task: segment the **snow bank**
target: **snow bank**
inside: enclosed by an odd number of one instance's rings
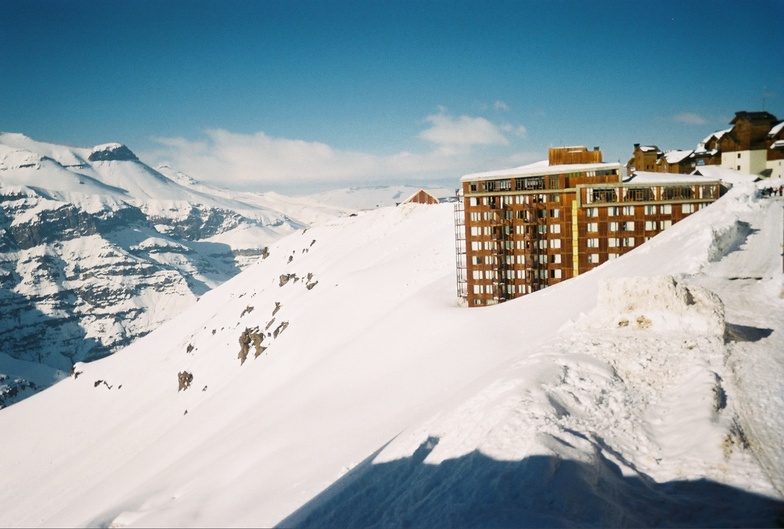
[[[584,327],[589,328],[601,328],[609,330],[649,330],[655,332],[684,332],[704,335],[723,336],[725,327],[723,303],[716,294],[696,285],[685,286],[677,282],[672,276],[606,278],[600,281],[597,309],[587,317]]]

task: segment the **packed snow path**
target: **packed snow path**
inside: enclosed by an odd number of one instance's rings
[[[781,435],[784,430],[784,290],[782,286],[782,270],[784,266],[784,203],[781,198],[769,198],[761,202],[763,214],[755,215],[749,211],[739,217],[739,236],[721,259],[708,265],[694,280],[719,294],[725,304],[728,342],[725,359],[737,394],[737,409],[739,424],[745,434],[745,439],[780,494],[784,495],[784,451],[781,447]]]

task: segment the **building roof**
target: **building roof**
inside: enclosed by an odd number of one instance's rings
[[[758,121],[771,121],[775,122],[779,120],[773,115],[765,111],[756,111],[752,112],[742,111],[738,111],[730,123],[734,125],[734,124],[742,118],[744,118],[751,122]]]
[[[546,160],[523,166],[507,169],[469,174],[462,177],[460,181],[492,180],[507,177],[530,177],[578,172],[594,170],[610,170],[617,169],[619,172],[621,168],[621,163],[611,163],[571,164],[551,165],[550,166]]]
[[[671,150],[664,153],[664,158],[668,164],[676,164],[680,162],[694,154],[694,150]]]
[[[440,202],[439,199],[430,193],[423,189],[419,189],[402,202],[402,204],[413,202],[427,204],[436,204]],[[425,200],[425,202],[420,202],[420,200]]]
[[[637,171],[632,175],[623,181],[624,184],[644,184],[648,185],[663,184],[688,183],[697,183],[701,184],[714,183],[719,179],[701,175],[689,174],[666,173]]]
[[[731,132],[732,128],[729,128],[717,131],[712,133],[699,143],[703,146],[704,151],[704,145],[710,142],[710,140],[714,138],[718,140],[727,133]]]
[[[774,137],[781,132],[784,127],[784,121],[782,121],[772,127],[768,134],[768,137],[772,138]]]
[[[653,145],[645,146],[647,145],[640,145],[635,147],[639,148],[642,152],[661,152],[661,151],[657,146]]]
[[[754,182],[759,176],[741,172],[716,165],[706,165],[697,168],[696,170],[692,172],[692,175],[700,175],[715,180],[719,180],[731,184],[737,184]]]

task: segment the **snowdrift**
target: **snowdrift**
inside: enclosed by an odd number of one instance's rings
[[[452,210],[450,205],[387,208],[329,222],[288,236],[270,247],[269,256],[203,297],[195,306],[111,358],[76,366],[75,376],[0,413],[5,458],[0,459],[0,526],[556,526],[773,525],[781,517],[784,467],[779,438],[784,430],[784,379],[780,354],[784,347],[784,311],[780,255],[781,201],[755,199],[754,189],[738,189],[635,250],[581,277],[501,305],[479,309],[461,308],[455,298]]]

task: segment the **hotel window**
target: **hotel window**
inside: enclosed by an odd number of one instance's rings
[[[559,279],[562,277],[562,271],[559,269],[553,269],[555,270],[550,270],[550,278]]]
[[[609,253],[608,256],[608,260],[613,260],[618,258],[619,254],[613,253]]]
[[[555,264],[560,264],[561,262],[561,255],[559,254],[554,254],[550,255],[550,263]]]
[[[688,199],[692,198],[692,188],[685,186],[674,186],[665,188],[665,198],[669,200],[677,200]]]
[[[591,208],[587,208],[586,211],[586,216],[589,217],[597,217],[598,215],[598,208],[593,207]]]
[[[599,230],[598,228],[599,226],[597,222],[590,222],[592,223],[587,223],[587,231],[590,232],[598,232]]]
[[[469,204],[471,207],[475,207],[478,205],[478,201],[476,197],[470,197]]]
[[[549,214],[551,218],[560,218],[560,209],[556,209],[558,208],[549,210]]]
[[[478,187],[477,183],[470,183],[469,188],[470,192],[476,192],[478,191]]]
[[[524,180],[525,184],[525,189],[530,190],[537,190],[544,189],[544,177],[531,177],[533,178],[528,178]]]
[[[693,204],[682,204],[681,206],[681,210],[683,214],[693,213],[695,209]]]
[[[595,253],[593,253],[588,255],[588,262],[592,264],[598,264],[599,262],[599,254]]]
[[[623,223],[623,231],[634,231],[635,229],[635,225],[634,221],[627,221]]]
[[[554,249],[558,249],[561,248],[561,243],[560,239],[554,239],[550,241],[550,247]]]
[[[670,220],[663,220],[662,222],[661,220],[660,226],[662,230],[669,228],[672,224],[672,221]]]
[[[476,294],[482,294],[484,293],[484,289],[483,285],[475,285],[477,284],[473,285],[473,293]]]
[[[635,245],[635,241],[633,237],[623,238],[623,246],[626,247],[634,247]]]
[[[472,272],[472,276],[474,280],[482,280],[483,278],[483,272],[480,270],[475,270]]]
[[[619,238],[611,237],[613,238],[608,238],[608,247],[611,248],[615,248],[619,247],[620,243],[620,239]]]
[[[559,224],[554,224],[550,226],[550,232],[556,234],[561,233],[561,225]]]
[[[660,205],[661,210],[660,210],[662,214],[671,214],[672,212],[672,207],[670,204]]]
[[[607,225],[609,226],[609,231],[614,232],[619,231],[619,222],[611,222]]]
[[[648,205],[644,206],[644,211],[645,215],[655,215],[657,212],[657,206],[653,205]]]
[[[626,191],[626,199],[632,201],[648,201],[654,199],[654,194],[650,188],[628,188]]]
[[[624,206],[622,210],[622,214],[625,216],[633,216],[634,214],[634,206]]]
[[[589,248],[598,248],[599,246],[599,239],[597,238],[590,238],[586,240],[586,246]]]
[[[617,195],[615,189],[591,189],[590,191],[589,198],[593,198],[593,202],[617,202]]]
[[[472,251],[480,251],[481,249],[481,242],[477,241],[472,241],[471,246]]]
[[[609,207],[607,208],[608,216],[618,216],[619,214],[619,207],[615,206],[613,207]]]
[[[653,231],[657,229],[656,222],[657,221],[646,221],[645,224],[645,230],[648,231]]]
[[[480,256],[474,256],[473,255],[472,260],[473,265],[481,265],[482,263],[482,257]]]

